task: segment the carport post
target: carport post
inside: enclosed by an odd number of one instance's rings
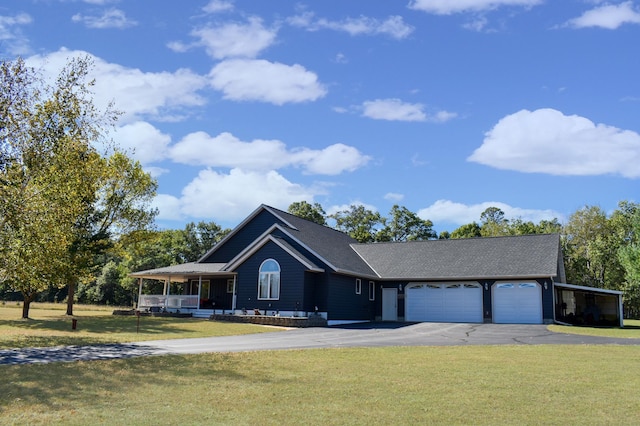
[[[624,327],[623,308],[622,295],[618,295],[619,308],[618,312],[619,312],[619,324],[622,329]]]

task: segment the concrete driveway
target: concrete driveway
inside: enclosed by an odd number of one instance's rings
[[[50,348],[33,348],[14,350],[0,350],[0,364],[13,364],[63,362],[171,354],[191,354],[213,352],[231,352],[272,350],[350,347],[415,346],[488,345],[520,344],[529,345],[552,344],[601,344],[640,345],[640,339],[606,338],[553,333],[544,325],[424,323],[410,324],[388,323],[367,323],[345,326],[321,328],[295,329],[279,332],[236,336],[186,339],[160,340],[113,345],[77,346]]]

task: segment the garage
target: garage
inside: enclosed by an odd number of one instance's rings
[[[538,324],[542,323],[542,290],[540,284],[533,282],[522,282],[518,283],[498,283],[493,285],[493,323]]]
[[[479,323],[483,321],[482,287],[476,283],[411,283],[406,286],[405,318],[407,321],[446,322],[466,322]]]

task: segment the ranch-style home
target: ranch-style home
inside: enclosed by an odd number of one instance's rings
[[[190,313],[195,316],[208,317],[213,314],[258,315],[304,317],[310,315],[322,315],[330,325],[357,321],[456,322],[481,323],[485,322],[538,324],[556,322],[575,324],[596,324],[622,326],[622,292],[566,284],[560,240],[557,234],[362,244],[343,233],[262,204],[220,242],[196,262],[132,273],[140,282],[138,309]],[[142,294],[143,278],[164,282],[162,294]]]

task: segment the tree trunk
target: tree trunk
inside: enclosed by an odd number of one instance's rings
[[[71,279],[73,280],[69,280],[68,290],[66,315],[71,316],[73,315],[74,291],[75,293],[75,280]]]
[[[31,295],[26,295],[28,294],[23,293],[23,304],[22,315],[22,319],[29,319],[29,314],[30,304],[35,298],[35,294]]]

